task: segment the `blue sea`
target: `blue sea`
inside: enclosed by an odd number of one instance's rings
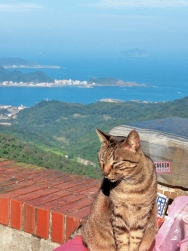
[[[8,105],[17,106],[22,105],[27,106],[31,106],[43,100],[59,100],[64,102],[79,103],[85,104],[94,103],[102,99],[117,99],[125,101],[135,100],[153,102],[157,102],[170,101],[188,96],[188,60],[185,58],[175,57],[163,58],[157,57],[139,58],[111,57],[99,57],[89,58],[89,57],[61,59],[45,60],[35,60],[38,64],[45,65],[56,65],[62,67],[58,69],[45,68],[41,70],[51,77],[57,79],[70,79],[83,81],[88,80],[92,77],[98,78],[100,77],[120,79],[124,81],[134,81],[140,84],[145,84],[149,87],[104,87],[84,88],[72,87],[72,86],[48,88],[40,87],[0,87],[0,105]],[[17,69],[25,73],[38,70],[36,69]]]

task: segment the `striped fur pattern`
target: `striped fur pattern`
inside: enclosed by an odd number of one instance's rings
[[[101,148],[98,154],[99,163],[104,176],[104,180],[93,204],[91,212],[87,219],[81,228],[81,232],[84,244],[91,251],[145,251],[149,249],[155,237],[157,229],[156,215],[157,215],[156,201],[157,189],[156,174],[154,165],[151,159],[144,155],[140,147],[140,139],[138,133],[134,130],[130,132],[127,138],[114,137],[97,130],[97,133],[101,142]]]

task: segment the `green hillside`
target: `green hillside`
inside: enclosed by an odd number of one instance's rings
[[[58,154],[62,156],[68,155],[70,160],[74,160],[78,157],[91,161],[98,165],[97,156],[97,152],[100,146],[98,138],[94,130],[98,128],[107,132],[115,126],[134,123],[134,122],[165,118],[173,116],[185,118],[188,118],[188,97],[170,102],[154,103],[141,103],[135,102],[113,103],[98,102],[94,104],[90,104],[86,105],[70,103],[65,103],[58,101],[42,101],[36,105],[19,112],[18,115],[17,120],[11,121],[12,127],[0,126],[0,132],[13,135],[20,140],[31,143],[38,147],[36,151],[42,150],[49,153]]]
[[[3,158],[36,165],[41,166],[46,168],[55,169],[74,174],[85,175],[90,177],[99,179],[101,178],[101,174],[97,167],[90,166],[86,166],[80,163],[73,159],[71,160],[59,154],[53,152],[46,149],[42,149],[31,143],[24,142],[11,135],[7,134],[0,133],[0,158]]]

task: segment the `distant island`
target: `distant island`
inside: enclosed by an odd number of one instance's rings
[[[93,77],[94,78],[91,78],[88,82],[88,84],[94,84],[98,86],[119,86],[130,87],[137,86],[142,87],[146,87],[149,85],[143,84],[145,83],[141,84],[140,84],[134,81],[130,82],[132,81],[125,81],[114,78],[103,78],[105,77],[97,78],[97,79]]]
[[[22,87],[56,87],[73,86],[81,88],[92,88],[96,86],[108,86],[131,87],[155,87],[153,86],[147,85],[143,83],[141,84],[134,81],[124,81],[119,79],[113,78],[106,78],[102,77],[98,78],[93,77],[86,81],[75,80],[69,79],[58,80],[47,76],[44,72],[40,71],[32,72],[24,74],[17,70],[9,71],[5,68],[37,68],[37,65],[28,61],[24,59],[16,58],[4,58],[0,60],[0,86],[9,87],[9,86]],[[38,68],[43,67],[38,65]]]
[[[43,72],[39,71],[31,73],[23,74],[19,71],[16,70],[12,72],[10,72],[5,69],[1,66],[0,67],[0,86],[7,87],[11,86],[18,87],[59,87],[72,86],[80,88],[92,88],[98,86],[104,86],[135,87],[154,87],[156,86],[151,86],[144,84],[140,84],[136,82],[126,82],[118,79],[112,78],[99,78],[94,80],[94,79],[88,81],[70,80],[72,79],[64,80],[57,80],[52,79],[44,74]]]
[[[5,69],[10,68],[38,68],[36,69],[41,68],[53,68],[57,69],[62,67],[58,66],[48,65],[42,65],[36,64],[27,60],[19,58],[4,58],[0,59],[0,66],[3,66]]]

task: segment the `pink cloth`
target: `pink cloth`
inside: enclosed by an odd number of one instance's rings
[[[59,247],[53,250],[54,251],[88,251],[88,249],[83,245],[81,236],[77,236],[77,237],[71,240]]]
[[[83,245],[81,236],[78,236],[76,237],[70,241],[69,241],[61,246],[53,250],[54,251],[90,251]],[[148,251],[152,251],[153,249],[154,242],[152,246]]]

